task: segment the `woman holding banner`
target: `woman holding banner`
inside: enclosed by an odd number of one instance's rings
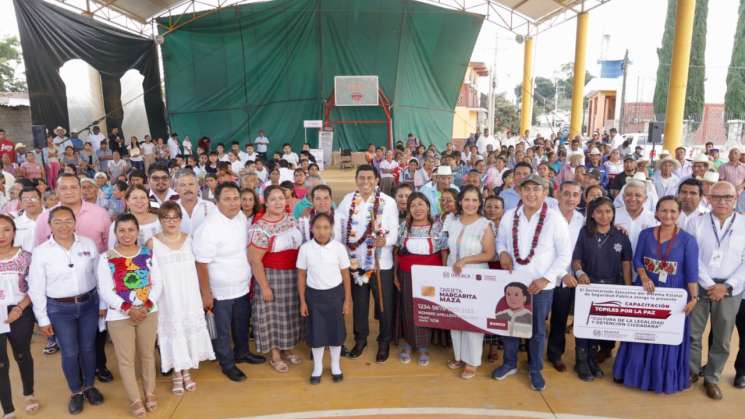
[[[419,353],[418,364],[424,366],[429,364],[428,346],[432,338],[432,332],[431,328],[417,327],[414,323],[414,308],[412,278],[411,269],[413,265],[429,265],[442,266],[443,262],[441,249],[446,245],[441,239],[441,224],[433,219],[430,212],[430,204],[425,195],[419,192],[414,192],[408,197],[405,222],[400,225],[397,243],[394,252],[395,266],[398,266],[394,283],[399,292],[401,309],[399,313],[403,337],[405,342],[400,345],[401,351],[399,355],[400,362],[407,364],[411,361],[412,346],[416,347]]]
[[[631,285],[632,275],[631,263],[632,259],[632,249],[629,237],[613,226],[615,215],[615,208],[611,199],[607,197],[600,197],[593,200],[588,204],[586,224],[580,232],[574,249],[572,267],[575,276],[568,276],[564,283],[568,287],[574,287],[578,284],[592,284]],[[594,349],[596,341],[589,339],[575,338],[575,350],[576,358],[575,371],[583,381],[591,381],[604,375],[597,362]]]
[[[633,262],[640,283],[648,292],[653,293],[656,287],[679,288],[688,289],[690,299],[685,308],[686,314],[690,313],[697,301],[698,291],[698,246],[694,237],[688,233],[679,229],[676,224],[680,211],[680,204],[673,196],[665,196],[658,201],[655,215],[661,225],[641,231],[634,255]],[[617,354],[613,370],[614,381],[628,386],[660,393],[673,393],[687,389],[690,385],[689,380],[689,363],[690,349],[689,326],[686,318],[682,343],[676,346],[669,345],[623,342]]]
[[[451,266],[456,274],[460,274],[463,268],[488,269],[488,262],[494,258],[496,245],[494,234],[490,226],[490,221],[480,215],[482,200],[481,192],[474,185],[467,185],[460,191],[456,204],[456,215],[447,219],[443,228],[443,233],[447,235],[447,245],[448,249],[443,252],[447,255],[447,266]],[[451,330],[454,359],[448,362],[448,368],[453,369],[464,368],[461,375],[462,379],[470,379],[475,376],[476,370],[481,363],[484,334],[480,333],[457,330]]]

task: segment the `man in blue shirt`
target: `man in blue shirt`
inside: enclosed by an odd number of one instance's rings
[[[451,167],[447,165],[440,165],[432,176],[433,180],[429,182],[420,188],[420,192],[425,195],[430,203],[431,212],[432,216],[436,216],[440,214],[441,211],[439,202],[442,191],[451,188],[459,192],[459,188],[452,184],[453,173]]]
[[[500,195],[504,202],[504,211],[517,207],[520,201],[520,196],[518,190],[520,181],[532,174],[532,169],[531,165],[525,162],[518,162],[513,169],[513,187],[502,191]]]
[[[608,176],[607,171],[605,167],[601,162],[601,151],[597,148],[593,147],[589,153],[589,161],[586,165],[588,172],[592,169],[596,169],[600,174],[600,184],[606,191],[608,188]]]

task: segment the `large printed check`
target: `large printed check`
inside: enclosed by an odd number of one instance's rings
[[[414,319],[417,326],[443,329],[462,330],[491,334],[528,338],[532,336],[532,299],[528,291],[528,287],[534,278],[529,278],[524,274],[500,270],[478,269],[463,269],[460,275],[456,275],[450,267],[414,265],[412,269],[412,280],[414,311]]]
[[[589,339],[677,345],[682,343],[685,318],[684,309],[687,302],[687,291],[683,289],[657,287],[651,295],[640,286],[596,285],[581,285],[576,288],[573,332],[576,337]]]

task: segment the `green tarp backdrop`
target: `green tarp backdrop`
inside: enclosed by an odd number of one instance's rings
[[[414,132],[426,143],[442,146],[451,139],[453,111],[466,68],[483,21],[481,16],[462,13],[410,0],[276,0],[228,8],[201,18],[167,35],[162,46],[168,112],[172,131],[193,137],[208,135],[214,142],[247,141],[255,137],[259,129],[264,129],[272,142],[272,150],[289,141],[297,150],[304,141],[303,120],[323,119],[323,101],[331,94],[335,75],[378,75],[381,87],[393,105],[393,140],[405,139],[407,132]],[[387,139],[385,124],[334,125],[334,148],[362,149],[369,143],[384,145]],[[383,110],[378,107],[334,108],[331,120],[384,120]],[[313,131],[311,147],[317,146]]]

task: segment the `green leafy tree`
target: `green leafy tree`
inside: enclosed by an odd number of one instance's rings
[[[704,88],[705,76],[706,23],[708,12],[708,0],[697,0],[696,4],[687,85],[684,115],[686,119],[693,119],[695,127],[702,118],[705,98],[705,92]],[[666,113],[669,80],[672,61],[672,53],[675,30],[675,24],[677,9],[677,0],[669,0],[662,41],[662,47],[657,50],[659,60],[653,105],[655,114],[661,116]]]
[[[497,132],[501,131],[505,132],[510,129],[516,132],[519,128],[519,122],[518,113],[515,104],[506,98],[506,95],[503,93],[495,96],[495,129]]]
[[[560,94],[560,98],[567,99],[572,99],[574,78],[573,71],[573,62],[561,64],[559,72],[563,75],[558,81],[558,83]],[[594,77],[589,71],[585,71],[585,85],[587,85]]]
[[[14,37],[8,37],[0,40],[0,91],[8,91],[13,92],[22,91],[26,91],[26,85],[25,80],[16,77],[16,69],[21,63],[20,45],[18,39]]]
[[[535,124],[539,115],[553,111],[554,101],[554,97],[556,93],[554,82],[547,78],[538,76],[534,79],[533,101],[533,111],[532,120]],[[518,100],[520,100],[522,92],[522,83],[515,87],[515,94]]]
[[[725,112],[727,116],[725,119],[739,119],[745,116],[745,0],[741,0],[739,8],[739,15],[734,40],[734,45],[730,64],[727,76],[727,88],[725,96]]]

